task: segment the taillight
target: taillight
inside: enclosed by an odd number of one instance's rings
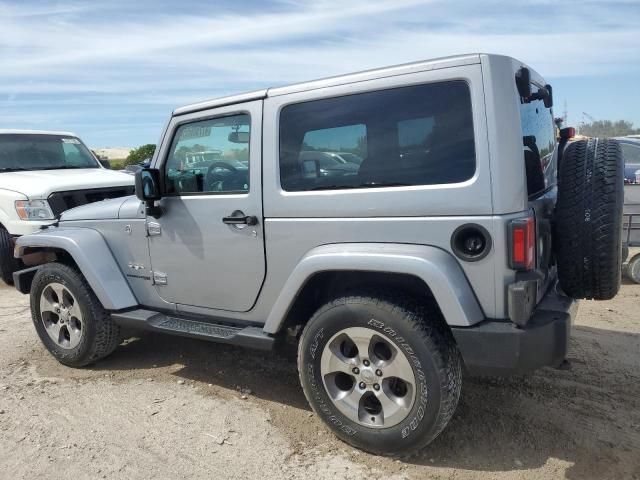
[[[511,221],[509,227],[510,249],[510,267],[515,270],[530,270],[534,268],[535,264],[535,254],[536,242],[535,221],[532,216],[527,218],[519,219]]]

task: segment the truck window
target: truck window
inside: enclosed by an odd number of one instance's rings
[[[535,196],[555,184],[557,176],[557,159],[555,150],[556,142],[555,126],[551,108],[545,108],[543,100],[534,100],[529,103],[525,103],[521,99],[520,108],[520,114],[523,137],[523,145],[527,182],[527,191],[529,196]],[[532,92],[536,92],[539,88],[532,84]]]
[[[166,193],[176,195],[203,193],[243,193],[249,191],[249,145],[250,117],[247,113],[189,123],[179,126],[175,134],[164,169]]]
[[[289,105],[283,108],[280,117],[280,176],[282,189],[289,191],[297,191],[443,184],[463,182],[474,176],[476,164],[470,91],[466,82],[457,80],[362,93]]]

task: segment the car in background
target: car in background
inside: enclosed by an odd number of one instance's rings
[[[130,195],[134,192],[134,180],[132,176],[105,168],[78,137],[74,133],[24,130],[0,130],[0,277],[7,283],[12,283],[12,274],[23,265],[13,257],[14,244],[17,237],[34,232],[55,222],[62,212],[75,207],[102,200]]]
[[[332,152],[327,152],[309,150],[300,152],[299,157],[299,161],[302,165],[303,171],[317,171],[317,176],[324,177],[355,175],[359,169],[359,164],[353,163]]]
[[[359,166],[363,161],[363,158],[356,154],[349,152],[324,152],[330,155],[334,158],[343,163],[350,163],[355,164]]]
[[[149,168],[149,167],[151,163],[151,158],[148,158],[139,163],[128,165],[121,172],[126,173],[131,175],[135,175],[136,172],[145,168]]]
[[[615,140],[617,140],[621,147],[625,166],[624,177],[625,184],[640,184],[640,138],[632,136],[627,137],[616,137]],[[639,171],[638,175],[635,174]]]

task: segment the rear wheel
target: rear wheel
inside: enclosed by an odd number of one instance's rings
[[[430,315],[426,308],[398,295],[363,295],[338,298],[319,308],[305,328],[299,343],[298,366],[303,390],[312,408],[339,438],[356,447],[373,453],[409,457],[431,442],[446,426],[457,406],[461,388],[461,360],[452,336],[437,314]]]
[[[623,164],[620,146],[616,141],[604,139],[591,139],[572,142],[564,152],[558,178],[558,199],[556,207],[556,240],[559,278],[562,289],[569,297],[602,300],[609,299],[616,295],[620,287],[622,246],[621,241],[623,197]]]
[[[8,231],[2,227],[0,227],[0,276],[5,283],[12,285],[13,283],[13,273],[20,269],[21,264],[19,260],[14,257],[14,243]]]
[[[49,263],[39,268],[33,280],[31,288],[31,303],[32,319],[40,339],[51,354],[61,363],[68,366],[79,367],[87,365],[107,356],[114,351],[119,342],[119,328],[104,309],[82,275],[76,270],[66,265],[55,263]]]

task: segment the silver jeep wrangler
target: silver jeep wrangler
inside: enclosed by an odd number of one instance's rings
[[[61,363],[79,368],[113,353],[120,341],[120,326],[143,327],[160,332],[268,350],[287,340],[297,342],[300,382],[311,407],[340,439],[372,453],[409,456],[431,442],[450,421],[460,397],[462,372],[485,375],[519,374],[564,362],[577,298],[607,299],[615,295],[620,285],[621,225],[623,172],[619,145],[608,140],[569,141],[567,130],[557,131],[552,113],[552,89],[536,72],[514,59],[497,55],[473,54],[408,64],[217,99],[179,108],[172,114],[150,167],[136,174],[136,196],[109,200],[67,211],[56,225],[18,239],[15,253],[35,266],[14,274],[16,288],[30,295],[34,325],[44,345]]]

